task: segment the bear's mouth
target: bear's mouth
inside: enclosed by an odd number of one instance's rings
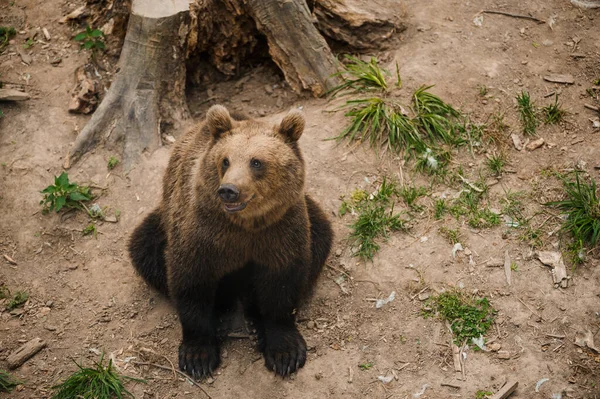
[[[247,204],[247,202],[242,202],[244,203],[226,203],[225,202],[224,207],[226,211],[231,213],[240,211],[246,208]]]
[[[254,198],[254,193],[246,202],[228,203],[223,203],[225,210],[229,213],[233,213],[238,212],[244,210],[250,201]]]

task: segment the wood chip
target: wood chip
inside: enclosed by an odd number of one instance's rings
[[[0,101],[22,101],[30,99],[30,95],[24,92],[12,89],[0,89]]]
[[[532,151],[542,146],[545,142],[546,141],[542,138],[537,139],[539,140],[535,140],[530,142],[526,145],[526,149],[530,151]]]
[[[508,250],[505,252],[504,269],[507,282],[507,283],[510,287],[511,284],[511,259]]]
[[[76,9],[59,20],[60,21],[58,22],[63,24],[69,21],[69,20],[76,19],[80,17],[84,14],[86,5],[84,5]]]
[[[17,265],[17,262],[9,256],[7,254],[3,254],[3,256],[9,263],[13,265]]]
[[[47,28],[44,27],[42,30],[43,33],[46,40],[49,41],[51,40],[51,36]]]
[[[509,397],[516,389],[518,386],[518,381],[514,380],[508,380],[499,391],[490,398],[491,399],[505,399]]]
[[[17,51],[23,63],[24,63],[30,66],[33,61],[32,57],[26,53],[19,47],[17,47]]]
[[[454,367],[455,371],[461,373],[462,371],[462,364],[460,358],[460,348],[452,342],[451,346],[452,350]]]
[[[520,138],[517,134],[511,134],[511,136],[513,143],[514,147],[519,151],[521,151],[523,148],[523,144]]]
[[[567,74],[550,74],[552,75],[547,75],[543,77],[544,80],[555,83],[568,84],[574,84],[574,79],[573,75]]]
[[[23,345],[14,352],[7,357],[7,361],[9,369],[14,369],[22,365],[26,361],[32,357],[47,345],[45,341],[40,338],[34,338]]]
[[[568,278],[565,265],[563,259],[561,252],[545,251],[536,251],[535,256],[539,261],[545,265],[553,268],[552,271],[553,280],[555,288],[561,287],[566,289],[568,286]]]

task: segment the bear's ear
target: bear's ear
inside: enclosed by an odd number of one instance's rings
[[[232,119],[228,111],[224,106],[220,105],[213,105],[208,111],[206,115],[206,125],[214,138],[217,139],[224,133],[233,129],[233,125]]]
[[[286,139],[286,142],[294,142],[298,140],[301,136],[304,130],[305,126],[305,120],[304,116],[302,112],[298,110],[292,110],[284,117],[280,125],[278,130],[281,135]]]

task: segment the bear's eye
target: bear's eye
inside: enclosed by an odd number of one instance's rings
[[[225,168],[229,167],[230,163],[228,159],[226,158],[224,158],[222,162],[222,166]]]
[[[260,169],[262,166],[262,162],[256,159],[252,159],[250,163],[251,167],[256,169]]]

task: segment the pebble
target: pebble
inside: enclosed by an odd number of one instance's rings
[[[266,85],[265,86],[265,92],[268,94],[273,94],[273,89],[270,84],[269,86],[268,84]]]
[[[498,352],[501,348],[502,347],[500,343],[495,342],[489,345],[488,344],[488,349],[493,352]]]
[[[307,322],[307,328],[310,329],[314,329],[316,325],[314,321],[311,320]]]
[[[498,351],[497,356],[500,359],[507,360],[511,358],[510,353],[507,351]]]
[[[336,256],[338,257],[342,255],[342,251],[341,249],[337,249],[335,253]]]

